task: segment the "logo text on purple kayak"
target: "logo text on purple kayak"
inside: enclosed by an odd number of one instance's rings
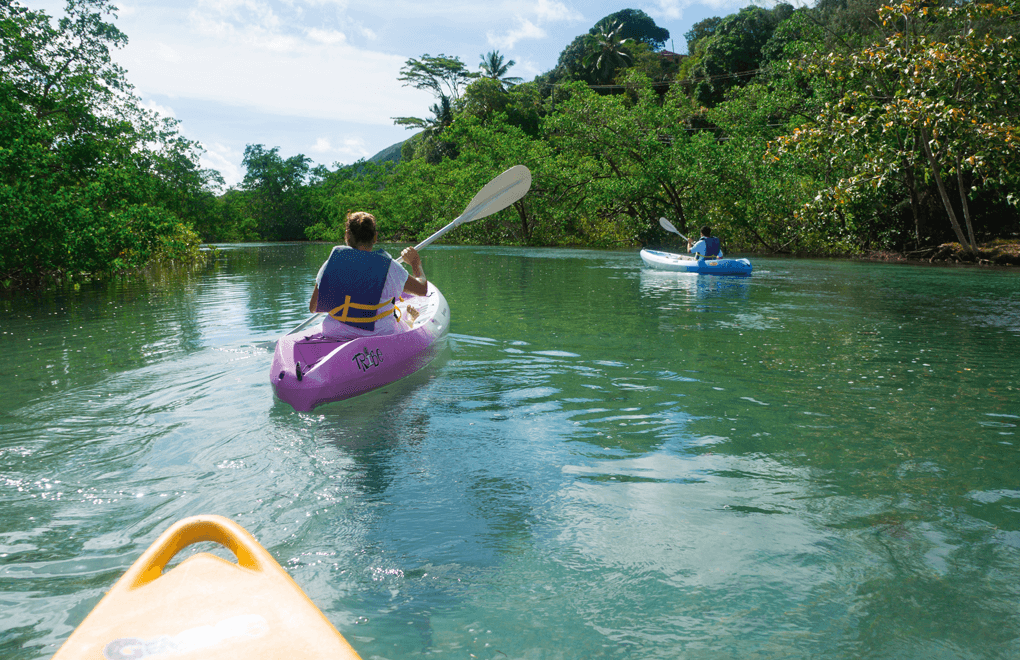
[[[364,351],[354,354],[352,361],[356,362],[359,370],[363,372],[373,367],[379,366],[383,361],[382,353],[381,349],[375,349],[365,348]]]

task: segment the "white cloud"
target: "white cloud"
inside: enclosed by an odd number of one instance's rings
[[[323,30],[316,28],[312,28],[307,31],[309,38],[319,43],[330,45],[345,42],[347,37],[341,32],[330,30]]]
[[[532,9],[539,20],[544,22],[567,21],[578,21],[583,20],[583,16],[579,13],[571,9],[559,2],[555,2],[548,0],[539,0]]]
[[[584,17],[576,11],[559,2],[552,0],[539,0],[536,2],[519,8],[515,17],[516,26],[504,33],[499,33],[491,30],[486,32],[486,37],[489,44],[497,48],[509,50],[515,47],[518,41],[544,39],[549,35],[542,25],[551,23],[584,21]]]
[[[293,36],[286,34],[284,22],[267,3],[254,0],[200,0],[197,7],[190,10],[189,19],[197,34],[222,40],[230,40],[236,43],[270,50],[276,52],[288,52],[298,48],[300,41]]]
[[[229,25],[216,37],[185,35],[171,47],[157,41],[130,42],[122,59],[137,88],[166,96],[215,101],[281,115],[312,117],[378,125],[392,125],[392,116],[415,116],[433,100],[428,93],[402,86],[397,78],[407,58],[358,48],[339,38],[340,33],[313,28],[318,39],[296,39],[283,35],[265,33],[256,27],[237,29]]]
[[[681,0],[655,0],[654,4],[657,9],[650,9],[651,15],[665,18],[675,20],[682,18],[683,12],[683,8],[681,5]],[[684,2],[685,5],[690,4],[689,2]]]
[[[358,136],[342,137],[338,145],[334,145],[330,139],[323,137],[317,138],[316,143],[307,150],[311,152],[323,156],[318,160],[331,160],[337,162],[353,162],[363,158],[367,158],[373,155],[364,139]]]
[[[514,29],[503,35],[498,35],[491,32],[486,33],[488,43],[496,48],[508,50],[514,48],[518,41],[524,39],[541,39],[546,37],[546,31],[526,19],[519,19],[519,25]]]
[[[373,153],[369,151],[367,145],[363,139],[359,137],[348,137],[343,140],[341,144],[337,149],[338,153],[343,157],[337,160],[343,161],[348,160],[352,161],[364,158],[371,157]]]
[[[223,177],[226,187],[237,186],[243,179],[243,174],[238,164],[242,159],[243,154],[219,143],[204,146],[206,150],[200,158],[200,164],[203,168],[218,170]]]
[[[513,75],[522,77],[526,80],[533,78],[543,73],[543,69],[535,62],[526,58],[525,59],[517,60],[513,71]]]
[[[172,47],[162,42],[158,42],[154,44],[153,49],[157,57],[165,62],[171,63],[180,61],[181,57],[179,52]]]
[[[141,103],[141,107],[155,112],[162,116],[169,118],[175,118],[176,116],[172,108],[158,104],[154,100],[150,99]]]

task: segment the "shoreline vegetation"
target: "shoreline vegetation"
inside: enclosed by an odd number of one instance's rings
[[[277,146],[246,145],[243,182],[227,189],[220,173],[199,167],[202,146],[180,135],[177,122],[145,109],[112,54],[127,43],[110,0],[69,0],[60,20],[9,1],[0,6],[0,289],[12,291],[136,272],[153,263],[194,263],[204,258],[203,245],[260,241],[343,241],[343,219],[351,209],[375,213],[381,237],[414,244],[450,221],[487,180],[518,163],[532,171],[532,190],[508,209],[458,229],[446,239],[453,244],[611,248],[669,243],[656,219],[663,215],[688,235],[709,224],[728,252],[906,262],[1020,265],[1020,85],[1015,85],[1020,63],[1020,0],[907,2],[885,5],[883,0],[817,0],[812,6],[747,6],[733,14],[701,20],[686,33],[687,53],[668,52],[670,34],[640,9],[623,9],[605,17],[564,47],[554,68],[527,82],[510,74],[515,62],[492,50],[471,70],[459,57],[427,54],[407,60],[397,79],[434,95],[426,116],[392,118],[415,133],[407,140],[353,165],[316,166],[304,155],[283,156]]]
[[[862,256],[862,260],[901,263],[961,264],[980,266],[1020,266],[1020,240],[998,239],[985,244],[979,244],[976,252],[971,252],[958,243],[947,243],[902,253],[880,251],[870,252]]]

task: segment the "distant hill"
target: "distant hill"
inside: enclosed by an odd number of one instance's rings
[[[401,148],[404,142],[399,142],[381,151],[367,160],[369,162],[382,163],[390,161],[395,163],[399,163],[401,155]]]

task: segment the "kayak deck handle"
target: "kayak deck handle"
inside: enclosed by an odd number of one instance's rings
[[[116,586],[124,585],[127,590],[137,589],[159,578],[173,557],[190,545],[201,542],[214,542],[230,550],[237,559],[237,564],[244,568],[261,572],[272,566],[275,561],[261,545],[242,527],[228,518],[216,515],[198,515],[178,521],[163,533],[130,568]]]

